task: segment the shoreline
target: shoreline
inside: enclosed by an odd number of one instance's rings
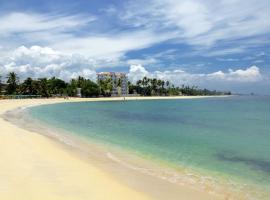
[[[85,196],[80,198],[79,196],[74,199],[89,199],[85,197],[91,195],[91,199],[163,199],[169,195],[173,198],[198,199],[208,200],[213,199],[223,199],[204,191],[204,192],[195,190],[185,185],[177,187],[164,181],[135,172],[131,174],[131,170],[124,171],[124,176],[129,176],[124,180],[120,180],[119,176],[114,175],[121,169],[115,166],[110,170],[105,170],[109,167],[106,165],[115,165],[115,163],[108,164],[108,161],[103,162],[97,164],[98,160],[91,160],[83,156],[78,155],[78,152],[74,152],[74,150],[66,148],[58,141],[54,141],[51,139],[32,131],[25,130],[13,125],[1,117],[0,122],[1,127],[7,127],[8,134],[4,134],[5,140],[9,142],[9,145],[12,145],[13,137],[29,142],[36,148],[39,143],[47,143],[43,147],[48,150],[49,148],[49,152],[39,149],[43,153],[45,157],[53,156],[56,160],[54,153],[57,152],[70,157],[63,160],[61,157],[57,156],[58,161],[65,170],[73,165],[72,161],[86,166],[79,166],[71,169],[78,171],[81,171],[79,178],[74,180],[70,178],[70,174],[59,174],[55,172],[55,175],[62,179],[68,184],[81,188],[85,188],[82,192]],[[122,100],[122,98],[100,98],[96,99],[41,99],[19,100],[4,100],[0,101],[0,115],[6,112],[20,107],[42,105],[54,103],[91,101],[101,101]],[[85,179],[84,175],[90,173],[96,180],[110,182],[109,187],[104,186],[103,184],[97,185],[88,180]],[[54,185],[55,188],[48,187],[44,195],[52,197],[51,189],[61,191],[65,189],[60,186]],[[28,187],[29,192],[28,196],[21,194],[26,199],[30,197],[35,196],[36,192],[32,191],[32,187]],[[27,155],[29,153],[30,149],[25,149],[19,141],[17,141],[16,146],[23,149]],[[5,199],[17,199],[12,196],[20,195],[15,193],[18,188],[15,187],[15,191],[9,191],[13,193]],[[2,157],[2,163],[0,169],[0,171],[4,171],[1,168],[9,168]],[[159,97],[158,99],[188,99],[188,97],[168,98]],[[85,189],[89,187],[94,187],[95,193],[93,197],[93,191],[89,194],[89,190]],[[57,199],[69,199],[70,196],[64,196],[57,196]],[[7,151],[8,145],[1,144],[0,148]],[[55,169],[48,160],[46,164],[50,166],[51,170]],[[0,197],[4,197],[1,188],[1,180],[0,183]],[[108,194],[110,198],[102,196],[105,190]],[[54,182],[55,177],[49,177],[49,181]],[[7,177],[12,178],[13,175],[7,172]],[[25,170],[25,169],[18,169],[18,174]],[[23,167],[26,167],[31,164],[26,162]],[[44,188],[37,187],[39,191],[43,190]],[[136,100],[145,99],[151,99],[147,97],[145,98],[136,99]],[[37,158],[30,156],[33,161]],[[42,157],[37,160],[43,162]],[[24,132],[23,137],[19,132]],[[41,179],[39,184],[44,184]],[[48,170],[46,166],[44,170],[45,172]],[[130,178],[138,180],[126,180]],[[117,190],[123,191],[118,194]],[[16,155],[15,151],[10,153]],[[96,170],[95,174],[90,172]],[[134,98],[125,100],[135,100]],[[117,189],[112,190],[112,186]],[[6,157],[7,160],[12,158]],[[202,97],[194,97],[198,99]],[[158,98],[150,98],[154,100]],[[12,133],[12,138],[9,134]],[[65,166],[67,162],[69,165]],[[148,186],[152,183],[151,187]]]

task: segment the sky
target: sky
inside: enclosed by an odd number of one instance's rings
[[[110,0],[45,0],[0,0],[0,77],[5,78],[7,73],[14,71],[20,76],[21,80],[29,76],[34,78],[55,76],[67,81],[80,75],[95,80],[97,72],[106,71],[117,71],[127,73],[130,81],[134,83],[145,76],[167,80],[177,86],[186,85],[196,85],[202,88],[221,90],[229,90],[235,93],[243,93],[270,94],[270,0],[264,0],[159,0],[134,0],[130,1]]]

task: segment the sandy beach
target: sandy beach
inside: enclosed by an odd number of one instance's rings
[[[38,200],[42,199],[59,200],[103,200],[114,199],[118,200],[125,199],[133,200],[156,199],[175,199],[196,200],[225,199],[210,194],[206,191],[195,190],[187,186],[174,185],[162,180],[135,172],[124,178],[114,175],[112,170],[106,170],[97,166],[95,162],[78,155],[78,152],[63,147],[64,145],[45,136],[35,132],[23,129],[7,121],[0,117],[0,199],[11,200]],[[70,99],[38,99],[16,100],[0,100],[0,116],[8,111],[21,107],[46,104],[66,102],[92,101],[123,100],[123,98],[119,98],[79,99],[74,98]],[[158,97],[158,99],[166,99],[201,98],[203,97]],[[144,98],[142,97],[129,97],[125,100],[148,99],[157,99],[157,97]]]

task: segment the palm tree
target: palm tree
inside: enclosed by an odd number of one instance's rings
[[[170,82],[168,81],[166,81],[166,87],[168,88],[170,84]]]
[[[164,91],[165,80],[164,82],[162,79],[161,84],[161,88],[162,92],[160,92],[164,95],[166,95],[166,91]]]
[[[33,85],[34,87],[33,82],[34,82],[32,78],[28,77],[30,78],[25,79],[23,83],[21,84],[20,91],[22,94],[33,95],[34,95],[34,90]]]
[[[163,81],[159,79],[158,81],[157,79],[157,84],[158,90],[157,91],[159,95],[162,95],[163,91],[162,83]]]
[[[142,80],[138,80],[136,84],[138,87],[141,87],[142,83]]]
[[[100,91],[102,94],[102,95],[106,96],[110,96],[113,88],[113,82],[111,78],[106,78],[108,79],[101,80],[99,81]]]
[[[6,90],[7,94],[16,94],[18,86],[19,80],[19,79],[16,73],[14,72],[10,72],[7,77],[8,81],[7,79],[7,88]]]
[[[88,79],[84,79],[81,86],[81,92],[83,97],[89,97],[98,96],[99,94],[99,86],[95,83],[92,81]]]
[[[48,83],[47,78],[40,78],[38,82],[39,84],[39,88],[38,92],[40,96],[41,95],[43,97],[48,97],[50,96],[48,88]]]
[[[146,96],[147,95],[151,95],[151,91],[150,84],[151,80],[149,78],[145,77],[142,79],[143,93],[143,95]]]
[[[84,77],[79,76],[77,82],[78,82],[77,85],[80,89],[81,88],[84,81]]]
[[[65,81],[62,80],[55,77],[51,77],[53,78],[48,79],[48,85],[50,93],[56,95],[63,95],[64,91],[67,87],[67,83],[66,85]]]
[[[152,92],[150,92],[156,94],[157,92],[158,84],[158,80],[155,78],[151,79],[150,79],[152,90]]]
[[[148,83],[147,84],[148,79],[149,78],[145,77],[143,78],[141,83],[144,88],[146,87]]]

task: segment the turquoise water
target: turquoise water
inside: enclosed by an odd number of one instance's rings
[[[270,97],[230,97],[228,98],[218,98],[179,100],[150,100],[111,102],[100,102],[66,103],[40,106],[31,108],[30,112],[32,116],[53,126],[64,129],[85,137],[125,148],[148,158],[161,160],[175,167],[191,169],[232,180],[239,181],[246,184],[255,185],[270,192]]]

